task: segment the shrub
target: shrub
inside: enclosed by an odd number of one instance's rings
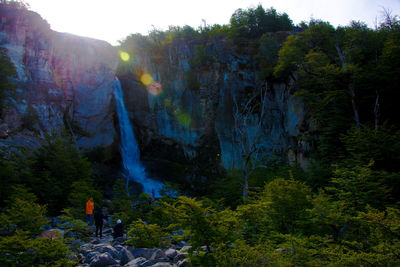
[[[128,232],[128,236],[133,236],[127,240],[127,243],[135,247],[146,247],[144,248],[162,247],[165,243],[167,234],[161,229],[161,227],[155,224],[148,224],[140,219],[137,220],[130,225],[130,231]]]
[[[81,239],[84,241],[89,242],[89,237],[91,234],[90,227],[83,221],[72,216],[71,212],[68,208],[63,210],[64,215],[61,216],[61,223],[63,223],[59,226],[67,228],[65,233],[71,232],[75,235],[77,239]]]
[[[32,175],[26,183],[31,187],[33,192],[38,196],[39,202],[48,204],[48,210],[51,215],[58,215],[62,209],[68,206],[68,202],[66,198],[72,191],[72,186],[75,181],[89,181],[91,173],[91,166],[89,162],[80,152],[76,146],[67,140],[56,137],[47,137],[43,144],[39,149],[35,151],[31,160],[32,162],[30,166]]]
[[[272,222],[278,231],[285,233],[292,233],[299,229],[306,215],[306,209],[311,206],[310,198],[311,194],[310,188],[303,183],[292,179],[287,180],[279,178],[272,181],[266,185],[264,190],[260,195],[260,200],[270,203],[268,211],[266,211]]]
[[[101,192],[96,189],[91,178],[85,180],[81,180],[73,182],[71,188],[71,192],[68,198],[69,206],[69,211],[72,216],[73,217],[78,219],[85,220],[85,205],[89,198],[93,197],[95,205],[98,207],[102,205],[102,196]]]
[[[73,262],[67,259],[69,251],[68,247],[60,240],[54,240],[47,238],[41,238],[33,239],[25,232],[21,231],[17,231],[13,236],[0,237],[0,265],[3,266],[73,266]]]
[[[14,193],[13,193],[8,201],[8,205],[5,209],[5,213],[1,214],[2,228],[7,228],[8,232],[12,234],[16,230],[24,231],[31,236],[34,236],[40,233],[42,227],[49,221],[45,219],[46,207],[35,203],[36,199],[35,195],[29,192],[21,186],[15,186],[13,189]]]

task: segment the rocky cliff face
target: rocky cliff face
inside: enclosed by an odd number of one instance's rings
[[[152,52],[144,47],[138,49],[127,66],[129,71],[123,71],[120,78],[124,91],[126,105],[132,119],[143,157],[150,159],[163,159],[194,164],[193,173],[207,166],[207,172],[213,174],[220,166],[226,169],[239,168],[243,160],[239,143],[235,137],[235,102],[242,103],[252,93],[261,89],[266,90],[265,113],[258,143],[262,148],[262,157],[277,155],[285,157],[290,161],[304,162],[303,152],[307,150],[307,143],[298,140],[304,124],[304,109],[302,103],[292,97],[292,85],[281,83],[267,84],[257,79],[258,72],[251,56],[234,51],[231,44],[225,39],[214,39],[205,45],[178,39],[171,44],[158,51]],[[47,23],[37,14],[33,12],[11,9],[2,9],[0,15],[0,46],[5,47],[19,74],[15,80],[17,87],[15,95],[10,95],[6,109],[2,111],[0,145],[9,145],[35,146],[39,136],[57,129],[64,129],[73,133],[79,146],[88,149],[100,146],[110,146],[117,138],[114,119],[115,109],[112,98],[112,86],[118,62],[118,53],[106,42],[51,31]],[[249,116],[245,135],[253,141],[257,122],[255,117]],[[143,81],[143,74],[150,74],[154,83]]]
[[[188,160],[190,162],[216,163],[226,169],[240,168],[242,161],[242,155],[239,148],[240,144],[235,138],[235,101],[242,103],[247,96],[260,89],[267,90],[265,105],[265,113],[258,143],[262,148],[262,157],[277,155],[285,157],[290,161],[304,163],[303,152],[307,150],[307,144],[298,139],[304,125],[304,107],[300,101],[292,97],[293,89],[290,84],[281,83],[267,84],[257,79],[258,73],[251,56],[235,53],[227,40],[215,40],[207,45],[200,57],[197,50],[200,44],[178,40],[166,47],[161,55],[149,53],[138,48],[128,68],[121,79],[125,94],[127,108],[131,113],[144,156],[172,159]],[[248,140],[253,140],[257,122],[254,116],[249,116],[246,133]],[[151,75],[157,85],[144,86],[140,78],[144,72]]]
[[[51,131],[63,129],[73,133],[79,146],[88,149],[100,146],[108,146],[112,144],[116,134],[113,117],[112,86],[118,61],[118,54],[111,45],[106,42],[52,31],[47,23],[38,14],[29,11],[6,8],[0,8],[0,46],[7,49],[9,58],[15,66],[18,75],[15,80],[17,87],[16,92],[9,97],[7,107],[2,111],[1,126],[2,132],[0,141],[1,145],[10,145],[35,146],[38,136]]]

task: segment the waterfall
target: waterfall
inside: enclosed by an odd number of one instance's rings
[[[117,104],[117,110],[119,121],[120,130],[121,136],[121,154],[124,168],[127,173],[127,183],[129,178],[139,183],[143,186],[143,192],[147,193],[156,197],[161,197],[159,192],[163,184],[147,177],[145,169],[142,165],[140,159],[140,153],[129,118],[128,113],[125,107],[122,88],[119,79],[115,78],[113,86],[113,90],[115,99]]]

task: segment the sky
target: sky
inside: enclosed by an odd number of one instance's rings
[[[90,37],[107,41],[113,45],[117,45],[118,41],[133,33],[146,34],[153,29],[167,30],[169,25],[180,26],[189,25],[196,28],[203,24],[204,19],[208,25],[219,24],[228,24],[231,16],[238,8],[256,7],[260,3],[265,8],[273,7],[280,13],[286,12],[295,24],[304,21],[308,21],[312,18],[328,21],[334,26],[347,25],[352,20],[366,22],[372,29],[377,19],[380,20],[383,7],[392,11],[393,15],[400,14],[400,0],[262,0],[171,0],[87,0],[24,0],[30,5],[30,9],[39,13],[51,26],[54,31],[66,32],[82,36]]]

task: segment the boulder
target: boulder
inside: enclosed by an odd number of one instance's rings
[[[159,249],[156,249],[152,254],[150,258],[152,260],[161,258],[165,258],[166,257],[165,252]]]
[[[189,250],[193,247],[191,246],[187,245],[183,247],[180,249],[180,252],[184,252]]]
[[[178,252],[176,256],[174,257],[173,262],[176,263],[180,261],[185,259],[188,254],[189,253],[184,253]]]
[[[115,239],[112,241],[113,246],[120,244],[125,244],[126,240],[126,238],[124,237],[119,237]]]
[[[57,239],[61,239],[63,237],[64,231],[59,229],[52,229],[42,232],[39,236],[39,237],[48,238],[53,240]]]
[[[164,252],[166,256],[167,257],[171,259],[173,259],[178,253],[178,251],[174,249],[170,248],[168,249]]]
[[[153,265],[150,266],[154,267],[171,267],[172,265],[168,262],[159,262]]]
[[[123,266],[126,267],[139,267],[142,263],[146,262],[146,259],[143,257],[140,257],[136,258],[132,260]]]
[[[141,248],[132,248],[128,250],[132,253],[131,254],[136,258],[139,257],[143,257],[147,259],[148,259],[152,258],[153,254],[159,250],[159,249]],[[159,254],[154,254],[157,255]]]
[[[186,259],[182,260],[177,263],[177,267],[186,267],[189,263],[190,262]]]
[[[124,265],[135,259],[135,258],[130,251],[125,248],[123,248],[119,251],[120,257],[120,264],[123,265]]]
[[[112,233],[112,229],[107,227],[108,228],[104,228],[103,230],[103,234],[111,234]]]
[[[120,255],[117,250],[113,247],[109,245],[108,245],[101,244],[94,247],[94,250],[101,253],[107,253],[111,255],[113,259],[119,259]]]
[[[112,265],[116,265],[120,263],[119,262],[113,258],[110,254],[106,252],[98,255],[92,259],[89,265],[91,267],[104,267]]]
[[[87,254],[84,262],[86,263],[90,263],[101,253],[94,251],[92,251]]]
[[[152,266],[158,263],[160,261],[156,260],[146,260],[146,261],[140,264],[139,266],[141,267],[145,267]]]

